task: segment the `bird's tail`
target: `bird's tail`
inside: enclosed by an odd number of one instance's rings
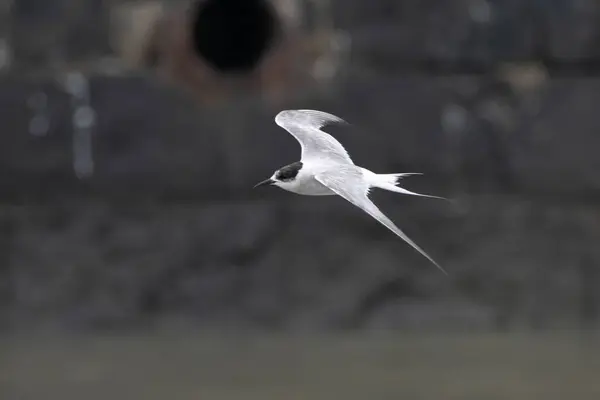
[[[404,173],[382,174],[376,174],[368,170],[369,173],[365,173],[369,182],[372,187],[376,187],[381,189],[403,194],[448,200],[446,198],[437,196],[423,194],[412,192],[398,186],[399,181],[403,178],[407,176],[416,175],[423,175],[420,173]]]

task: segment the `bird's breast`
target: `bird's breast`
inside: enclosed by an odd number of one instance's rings
[[[287,190],[298,194],[305,195],[315,196],[334,195],[335,193],[315,179],[313,176],[302,176],[297,179],[294,185],[290,185],[282,188]]]

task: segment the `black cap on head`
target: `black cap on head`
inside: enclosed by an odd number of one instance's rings
[[[299,160],[298,162],[293,163],[283,167],[276,172],[275,179],[282,181],[288,181],[292,180],[297,176],[303,165]]]

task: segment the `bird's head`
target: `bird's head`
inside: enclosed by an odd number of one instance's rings
[[[274,185],[285,189],[287,186],[295,184],[296,179],[300,170],[301,170],[303,165],[302,162],[299,161],[283,167],[275,171],[273,175],[269,178],[255,185],[254,188],[269,185]]]

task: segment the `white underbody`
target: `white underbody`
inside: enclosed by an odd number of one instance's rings
[[[300,195],[319,196],[335,195],[335,193],[325,186],[319,182],[311,175],[307,175],[306,177],[298,179],[298,178],[291,182],[279,182],[275,184],[283,189]]]

